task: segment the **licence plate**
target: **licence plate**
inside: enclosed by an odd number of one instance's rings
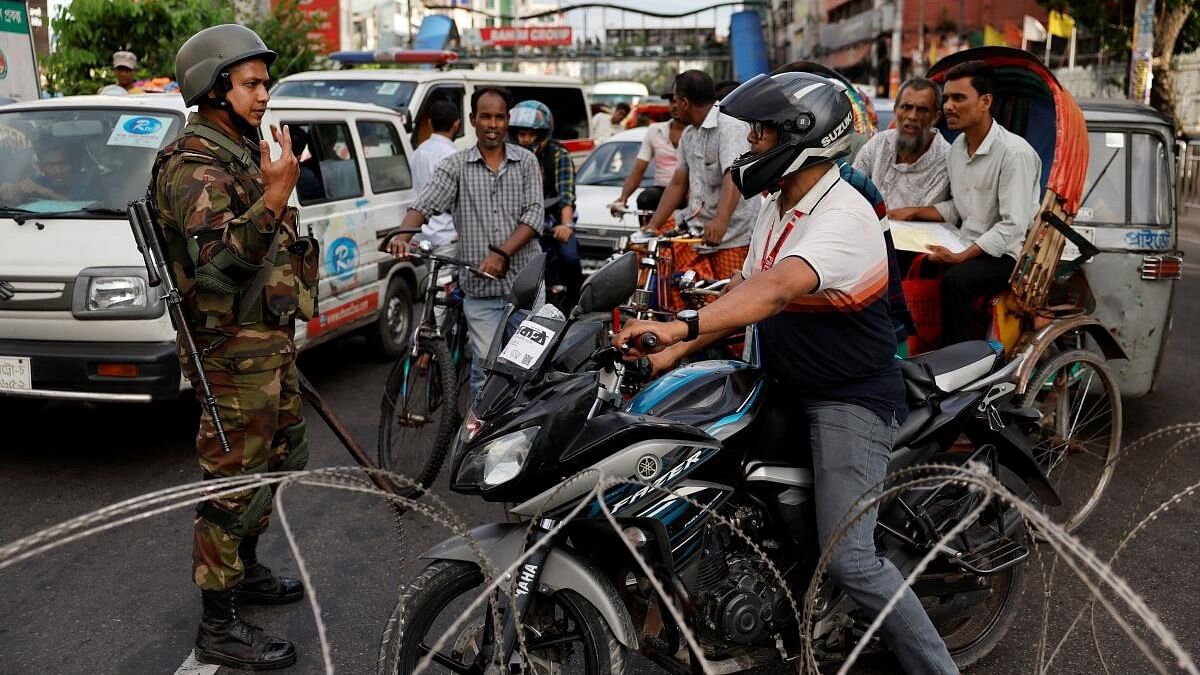
[[[1080,254],[1079,247],[1069,240],[1066,240],[1063,251],[1059,260],[1068,261],[1075,260]],[[1091,227],[1073,226],[1074,229],[1088,241],[1094,243],[1095,239],[1095,228]]]
[[[31,377],[31,360],[27,357],[0,356],[0,389],[27,391],[32,390]]]

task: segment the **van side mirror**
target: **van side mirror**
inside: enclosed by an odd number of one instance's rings
[[[576,308],[580,314],[611,311],[630,298],[636,288],[638,271],[638,261],[636,253],[630,251],[607,263],[588,278],[581,287],[579,303]]]
[[[514,305],[517,309],[532,310],[541,290],[546,260],[546,253],[539,253],[527,264],[522,268],[513,280],[507,300]]]

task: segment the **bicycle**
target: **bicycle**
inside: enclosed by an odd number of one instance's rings
[[[436,480],[468,404],[470,356],[468,333],[461,295],[453,281],[443,287],[438,284],[439,275],[445,266],[453,266],[488,279],[497,279],[460,260],[437,254],[429,241],[410,246],[409,256],[429,262],[430,268],[425,286],[421,321],[416,328],[408,351],[393,366],[388,376],[382,398],[377,445],[377,460],[380,468],[409,476],[425,490]],[[384,248],[392,235],[415,232],[407,230],[390,230],[381,233]],[[411,497],[423,490],[412,487],[399,490],[402,496]],[[436,310],[439,306],[446,309],[439,325]],[[427,448],[428,456],[419,455]],[[420,466],[420,473],[411,473]]]

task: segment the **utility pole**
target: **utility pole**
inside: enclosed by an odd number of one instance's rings
[[[514,14],[513,19],[514,38],[512,67],[514,72],[519,72],[519,58],[520,36],[520,22],[521,8],[520,6],[521,0],[513,0],[513,10]]]
[[[1152,80],[1152,61],[1153,57],[1155,0],[1137,0],[1134,17],[1134,28],[1130,66],[1130,88],[1128,94],[1129,99],[1149,104]]]
[[[925,26],[925,0],[918,0],[919,8],[919,23],[918,50],[919,75],[924,76],[927,71],[929,65],[926,61]]]
[[[893,25],[888,88],[889,97],[895,99],[901,82],[901,65],[904,5],[904,0],[895,0],[894,5],[895,15]]]

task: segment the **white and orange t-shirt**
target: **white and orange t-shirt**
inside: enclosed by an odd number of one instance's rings
[[[888,260],[884,237],[874,208],[855,188],[841,179],[839,169],[833,165],[790,212],[780,215],[777,193],[766,199],[753,231],[749,252],[741,274],[748,279],[791,256],[804,260],[818,276],[818,286],[809,294],[792,302],[784,311],[757,324],[757,332],[765,370],[786,384],[802,399],[850,402],[874,411],[886,422],[905,417],[904,387],[895,357],[895,335],[888,307]]]

